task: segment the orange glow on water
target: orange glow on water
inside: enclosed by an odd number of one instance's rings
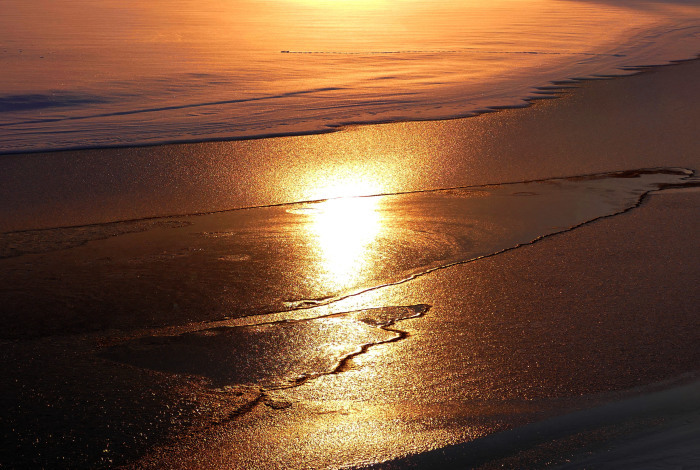
[[[10,96],[10,112],[0,116],[0,138],[4,150],[20,151],[256,137],[325,131],[350,124],[461,117],[487,108],[520,105],[535,87],[566,78],[620,73],[620,67],[693,57],[697,52],[697,8],[638,8],[626,2],[602,8],[598,2],[547,0],[461,0],[329,1],[293,0],[155,0],[149,3],[135,0],[74,0],[67,2],[9,0],[8,14],[0,15],[2,91]]]

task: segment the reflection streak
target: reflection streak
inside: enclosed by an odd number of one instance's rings
[[[369,277],[376,261],[367,251],[382,231],[382,216],[378,209],[379,199],[372,197],[362,197],[360,198],[349,198],[333,199],[317,203],[308,213],[311,219],[308,228],[308,236],[318,249],[319,269],[321,276],[319,280],[328,286],[338,289],[351,287],[359,280]]]

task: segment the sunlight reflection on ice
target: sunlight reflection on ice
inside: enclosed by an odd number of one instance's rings
[[[670,185],[683,185],[692,171],[674,168],[622,172],[503,185],[367,197],[342,198],[190,216],[181,220],[157,221],[142,230],[127,230],[119,223],[98,227],[27,232],[4,239],[6,257],[0,270],[0,280],[11,286],[0,303],[9,315],[30,317],[50,304],[64,321],[51,328],[105,328],[95,311],[140,312],[114,321],[116,325],[163,324],[240,317],[316,307],[366,291],[405,281],[434,270],[508,250],[595,219],[623,212],[634,206],[646,192]],[[381,184],[382,173],[373,182],[358,175],[346,181]],[[32,253],[41,261],[29,266],[22,254]],[[373,306],[387,304],[379,297]],[[60,290],[53,280],[60,279]]]
[[[367,249],[377,238],[382,230],[382,214],[377,210],[380,202],[379,198],[343,198],[328,200],[315,204],[305,212],[311,219],[308,225],[308,235],[319,251],[320,270],[323,277],[322,282],[335,288],[348,288],[370,273],[374,261],[367,256]]]

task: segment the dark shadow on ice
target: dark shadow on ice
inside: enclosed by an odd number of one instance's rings
[[[48,94],[17,94],[0,96],[0,112],[40,110],[50,108],[58,108],[76,106],[82,106],[94,104],[104,104],[110,101],[103,97],[84,93],[57,93]]]
[[[429,305],[415,305],[377,308],[343,313],[296,321],[291,320],[245,326],[217,327],[171,336],[155,336],[136,339],[110,348],[100,355],[112,360],[158,371],[204,377],[214,388],[234,385],[259,386],[265,389],[275,389],[298,385],[310,379],[347,370],[352,359],[374,345],[396,341],[405,337],[405,333],[391,328],[396,322],[421,316],[428,311]]]
[[[588,441],[598,453],[586,452],[581,459],[556,468],[576,469],[585,468],[675,468],[659,456],[664,456],[664,447],[676,444],[685,452],[694,447],[700,432],[692,420],[696,420],[700,411],[700,382],[695,382],[667,390],[659,391],[548,419],[494,434],[468,442],[450,446],[394,460],[356,468],[384,470],[405,469],[447,469],[486,468],[535,468],[552,467],[552,451],[545,448],[530,452],[540,446],[575,436],[580,445],[584,445]],[[625,429],[617,446],[628,454],[619,451],[615,454],[595,444],[596,434],[615,433],[614,429]],[[645,449],[633,445],[645,442],[650,446]],[[670,436],[672,441],[665,443],[664,438]],[[561,454],[553,457],[562,459]]]
[[[398,341],[407,337],[407,333],[392,327],[396,322],[423,316],[431,306],[420,304],[409,306],[394,306],[361,310],[296,321],[283,321],[242,326],[212,328],[171,336],[153,336],[136,339],[112,347],[99,354],[107,359],[142,368],[203,378],[209,386],[220,393],[234,396],[244,401],[230,411],[229,419],[243,414],[263,402],[274,408],[288,406],[267,398],[266,391],[294,387],[321,376],[339,373],[352,369],[354,358],[375,346]]]

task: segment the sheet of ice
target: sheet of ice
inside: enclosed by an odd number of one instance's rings
[[[641,2],[568,0],[427,1],[423,0],[380,1],[238,0],[159,0],[154,2],[69,0],[62,2],[5,0],[0,25],[0,153],[230,138],[326,131],[348,123],[464,116],[498,107],[523,105],[526,98],[552,93],[540,88],[554,81],[576,77],[630,73],[626,68],[695,57],[700,50],[700,5],[679,0]]]
[[[306,308],[328,303],[389,284],[400,283],[432,271],[505,251],[581,224],[633,208],[647,192],[672,184],[689,184],[690,170],[668,168],[585,176],[520,183],[366,197],[344,198],[172,218],[154,219],[141,224],[130,221],[90,226],[0,233],[0,303],[0,313],[7,322],[1,336],[56,334],[104,329],[183,324]],[[52,322],[44,322],[45,311],[52,311]]]
[[[211,387],[258,387],[260,391],[289,388],[321,376],[341,372],[349,367],[354,358],[373,346],[397,341],[405,337],[403,331],[391,328],[396,322],[421,316],[430,309],[426,304],[368,309],[297,321],[284,321],[245,326],[226,326],[205,329],[173,336],[150,336],[119,344],[100,353],[106,358],[150,369],[204,377]]]

